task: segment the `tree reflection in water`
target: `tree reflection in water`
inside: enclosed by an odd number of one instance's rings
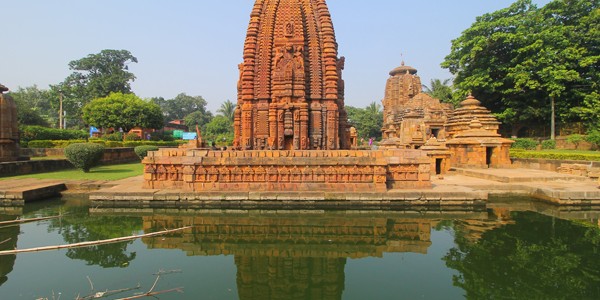
[[[130,236],[139,232],[142,228],[142,220],[138,217],[110,216],[90,216],[87,207],[69,207],[65,215],[62,219],[53,220],[49,227],[49,231],[58,231],[63,237],[68,244]],[[136,253],[127,251],[128,246],[135,241],[125,242],[92,246],[88,247],[68,249],[66,253],[68,258],[86,261],[88,265],[97,265],[106,268],[125,267],[136,258]]]
[[[600,299],[600,229],[595,225],[572,221],[558,219],[530,212],[511,212],[512,223],[483,233],[480,240],[469,239],[469,223],[461,221],[455,223],[457,247],[451,249],[444,258],[448,267],[458,270],[461,274],[453,277],[454,284],[464,289],[468,299]]]
[[[18,234],[20,230],[20,226],[5,226],[0,229],[0,251],[5,250],[10,250],[14,249],[17,245]],[[16,255],[7,255],[5,256],[0,256],[0,286],[5,283],[8,279],[8,275],[13,269],[16,258]],[[10,216],[0,215],[0,221],[5,221],[14,220],[16,216]]]

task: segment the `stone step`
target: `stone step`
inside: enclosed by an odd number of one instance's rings
[[[565,174],[555,172],[529,169],[498,169],[494,168],[490,169],[477,169],[453,168],[450,170],[460,175],[505,183],[543,182],[568,181],[582,182],[591,180],[588,177]]]
[[[12,180],[0,181],[0,205],[22,205],[27,202],[37,201],[59,196],[61,192],[66,190],[66,186],[63,181],[51,180],[25,179],[20,179],[16,180]]]

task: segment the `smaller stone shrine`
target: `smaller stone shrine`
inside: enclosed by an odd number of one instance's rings
[[[14,100],[9,96],[5,94],[9,89],[0,83],[0,162],[18,161],[19,157],[19,135],[17,117],[17,109]]]
[[[513,141],[508,139],[502,138],[498,131],[500,123],[486,108],[482,106],[480,101],[470,95],[467,99],[461,102],[460,107],[455,110],[449,119],[446,128],[450,138],[446,141],[446,145],[452,153],[451,160],[451,165],[458,167],[509,167],[511,164],[509,153],[509,149]]]

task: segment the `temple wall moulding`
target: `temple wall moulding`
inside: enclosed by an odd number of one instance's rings
[[[17,117],[17,108],[15,102],[9,95],[3,93],[8,91],[8,88],[1,84],[0,85],[0,162],[19,161],[19,135]]]
[[[319,191],[366,192],[385,191],[389,189],[414,188],[431,188],[429,159],[422,152],[410,150],[360,151],[345,150],[331,151],[323,150],[301,151],[217,151],[169,149],[150,152],[143,162],[145,166],[144,175],[144,188],[160,189],[173,188],[194,192],[209,191]]]

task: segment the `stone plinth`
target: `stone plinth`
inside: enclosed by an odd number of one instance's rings
[[[216,191],[283,191],[287,192],[302,191],[327,191],[366,192],[385,191],[389,189],[430,188],[430,165],[427,157],[422,151],[408,150],[358,151],[348,150],[329,151],[325,150],[299,151],[220,151],[177,149],[162,149],[148,154],[143,161],[145,165],[144,176],[144,188],[159,189],[171,188],[197,192]]]
[[[17,118],[17,110],[15,102],[10,96],[3,94],[5,92],[9,89],[0,84],[0,162],[17,161],[19,158],[19,138]]]

